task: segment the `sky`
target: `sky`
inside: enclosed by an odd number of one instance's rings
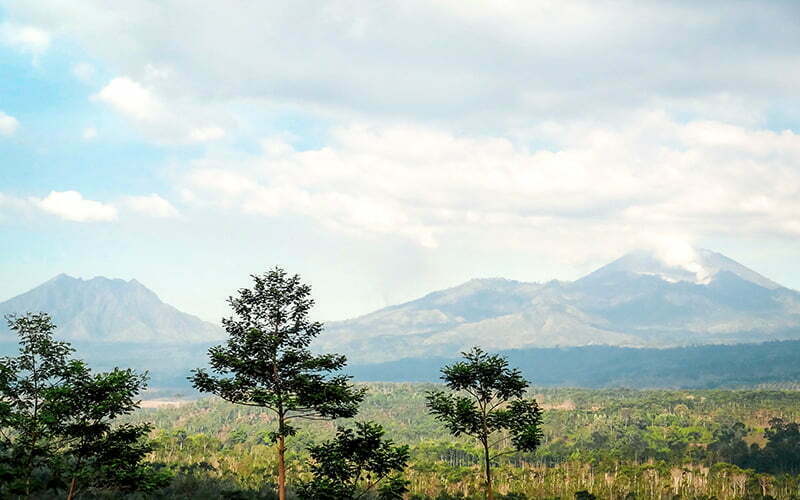
[[[716,250],[784,285],[800,290],[800,3],[793,1],[503,0],[379,1],[312,1],[82,0],[0,1],[0,301],[21,293],[60,273],[137,279],[177,308],[215,322],[228,311],[224,298],[249,282],[249,275],[279,265],[313,285],[319,319],[345,319],[482,276],[537,281],[574,279],[634,248],[654,248],[682,255],[695,246]]]

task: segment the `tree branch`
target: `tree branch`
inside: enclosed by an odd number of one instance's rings
[[[511,454],[519,452],[517,451],[519,450],[511,449],[510,450],[503,452],[498,453],[494,455],[492,455],[489,457],[493,460],[502,456]]]

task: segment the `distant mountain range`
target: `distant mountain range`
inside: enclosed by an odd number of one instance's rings
[[[183,312],[161,301],[156,294],[135,280],[126,281],[101,277],[85,280],[61,274],[37,287],[0,304],[0,317],[7,314],[20,314],[30,311],[41,311],[49,313],[58,327],[58,337],[71,341],[88,342],[119,342],[152,344],[190,342],[199,342],[222,338],[225,334],[220,327]],[[4,321],[0,332],[7,332]]]
[[[346,353],[354,362],[381,362],[414,357],[450,356],[473,345],[495,350],[566,346],[603,345],[638,347],[666,347],[703,344],[755,342],[800,338],[800,293],[782,286],[721,254],[707,250],[698,250],[677,263],[670,263],[653,252],[634,251],[574,282],[527,283],[503,279],[476,279],[450,289],[434,292],[414,301],[386,308],[351,320],[330,323],[317,344],[321,350],[335,350]]]
[[[800,342],[766,344],[762,347],[729,349],[677,348],[708,344],[754,343],[800,339],[800,293],[780,285],[716,252],[700,250],[677,261],[643,251],[633,252],[573,282],[528,283],[504,279],[479,279],[353,319],[329,323],[314,345],[317,350],[345,353],[351,361],[353,373],[362,379],[399,380],[431,379],[438,365],[474,345],[506,352],[542,382],[584,384],[605,373],[596,383],[633,385],[645,383],[640,375],[649,367],[660,366],[652,372],[647,386],[656,386],[661,379],[666,386],[721,385],[732,378],[731,366],[743,367],[741,384],[799,379],[792,367]],[[154,386],[185,387],[188,370],[206,364],[205,349],[225,338],[223,329],[162,302],[157,295],[135,280],[96,278],[86,280],[60,275],[30,291],[0,303],[0,315],[30,311],[48,311],[58,326],[58,336],[73,343],[81,356],[100,369],[123,365],[151,372]],[[0,356],[16,351],[15,338],[0,324]],[[671,370],[678,374],[696,373],[703,381],[666,377]],[[767,377],[759,367],[767,356],[776,364]],[[546,381],[535,367],[559,366]],[[717,361],[700,363],[711,352]]]

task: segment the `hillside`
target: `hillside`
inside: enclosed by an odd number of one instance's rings
[[[609,345],[635,347],[669,347],[700,344],[758,342],[800,338],[800,293],[782,286],[723,255],[707,250],[698,250],[689,259],[676,263],[650,252],[635,251],[573,282],[553,281],[542,284],[498,279],[473,280],[452,288],[432,293],[411,302],[390,307],[351,320],[329,323],[317,346],[322,350],[340,350],[358,362],[380,362],[412,357],[449,356],[477,344],[493,350],[592,345]]]
[[[24,313],[28,311],[41,311],[49,313],[58,327],[58,336],[65,340],[93,343],[123,342],[152,344],[192,342],[200,342],[223,337],[221,328],[177,309],[161,301],[157,295],[136,280],[127,281],[101,277],[85,280],[62,274],[27,292],[0,303],[0,315]],[[0,331],[10,341],[4,322]]]
[[[631,348],[608,346],[588,346],[561,348],[534,348],[500,351],[512,365],[521,369],[525,377],[537,386],[583,387],[588,388],[656,388],[701,389],[753,387],[765,384],[800,383],[800,341],[781,341],[757,344],[711,345],[668,348]],[[395,382],[439,382],[441,366],[455,362],[456,357],[422,357],[379,363],[353,365],[347,369],[357,380]]]

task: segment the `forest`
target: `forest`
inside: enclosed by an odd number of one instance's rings
[[[574,498],[577,492],[586,491],[598,498],[632,499],[693,498],[797,498],[800,494],[800,433],[795,422],[800,421],[800,392],[791,390],[659,390],[547,388],[531,393],[543,408],[543,444],[533,453],[514,453],[499,459],[496,474],[497,499]],[[276,467],[273,448],[267,436],[276,421],[267,410],[234,405],[215,398],[188,401],[178,407],[142,410],[128,417],[132,422],[153,422],[155,448],[149,460],[163,465],[173,476],[166,498],[176,498],[206,489],[208,497],[249,498],[271,498]],[[408,499],[432,499],[483,498],[480,477],[480,449],[470,438],[454,438],[425,409],[425,394],[439,384],[407,383],[358,384],[368,389],[358,417],[381,424],[393,441],[410,446],[409,466],[404,474],[411,483]],[[350,425],[345,421],[306,423],[289,443],[288,466],[297,482],[309,477],[307,447],[332,437],[337,427]]]
[[[737,499],[800,499],[800,393],[792,381],[744,389],[660,389],[543,387],[525,376],[512,357],[474,347],[439,367],[439,383],[357,383],[344,371],[348,360],[339,353],[313,353],[309,347],[324,325],[309,319],[310,287],[278,267],[254,278],[253,287],[241,289],[228,301],[234,314],[222,320],[230,339],[207,350],[208,361],[185,375],[203,398],[187,399],[178,394],[157,404],[141,405],[148,375],[124,367],[98,373],[80,359],[74,347],[56,338],[56,326],[46,312],[8,316],[9,328],[19,336],[19,355],[0,359],[0,495],[4,498],[164,498],[195,498],[312,500],[592,499]]]
[[[596,388],[611,387],[651,388],[664,387],[699,389],[751,387],[800,380],[800,342],[787,340],[753,344],[705,345],[665,348],[633,348],[599,345],[557,348],[531,348],[500,351],[515,366],[540,386],[572,386]],[[357,380],[367,381],[420,382],[438,382],[441,365],[452,362],[454,358],[408,358],[399,361],[349,366],[347,370]]]

